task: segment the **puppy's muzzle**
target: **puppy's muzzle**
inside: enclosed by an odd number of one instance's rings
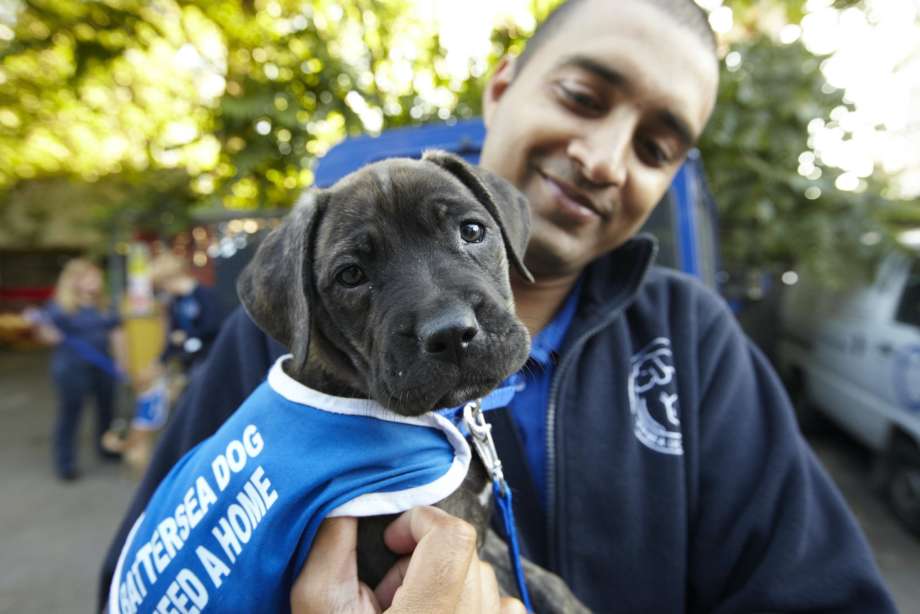
[[[416,293],[403,296],[404,304],[415,305],[411,309],[398,308],[377,325],[380,330],[393,332],[382,334],[384,359],[372,362],[374,376],[370,379],[373,397],[388,399],[388,405],[398,412],[407,415],[415,415],[440,407],[452,407],[487,393],[521,365],[526,357],[528,344],[526,330],[498,296],[490,296],[491,290],[480,285],[470,284],[452,290],[425,288]]]
[[[418,339],[420,343],[422,352],[428,357],[447,363],[458,365],[464,360],[470,346],[480,331],[479,324],[472,309],[464,305],[455,305],[420,322],[418,328]]]

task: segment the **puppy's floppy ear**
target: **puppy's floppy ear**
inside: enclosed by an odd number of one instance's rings
[[[427,150],[421,159],[437,164],[458,178],[488,211],[500,228],[509,258],[520,274],[526,280],[532,282],[534,278],[524,264],[524,256],[529,238],[530,226],[530,208],[526,197],[509,182],[495,174],[476,166],[471,165],[458,156],[439,150]]]
[[[237,292],[244,308],[252,320],[265,332],[289,349],[294,357],[292,368],[294,373],[301,372],[306,363],[309,346],[310,328],[309,296],[312,288],[312,243],[325,200],[322,191],[311,191],[303,195],[282,223],[264,238],[253,258],[242,272],[237,282]]]

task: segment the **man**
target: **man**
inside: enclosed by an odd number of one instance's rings
[[[513,281],[518,313],[536,337],[523,388],[507,412],[496,412],[493,431],[512,487],[525,556],[560,575],[587,605],[596,611],[649,612],[853,611],[885,612],[894,610],[855,521],[799,436],[786,396],[761,355],[750,345],[719,298],[682,275],[651,267],[655,249],[652,240],[635,236],[705,126],[716,98],[718,68],[714,43],[704,15],[690,0],[571,0],[542,25],[520,58],[502,60],[484,92],[484,119],[488,130],[480,164],[514,182],[530,199],[534,221],[526,263],[536,278],[534,285]],[[112,550],[117,553],[123,535],[163,474],[184,451],[212,432],[264,375],[276,350],[238,313],[224,335],[158,455]]]

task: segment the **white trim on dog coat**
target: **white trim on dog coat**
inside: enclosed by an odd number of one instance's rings
[[[412,507],[436,503],[455,491],[466,476],[471,456],[469,445],[451,421],[433,412],[414,418],[401,416],[370,400],[334,397],[306,387],[289,377],[280,366],[287,356],[277,360],[265,381],[214,435],[188,452],[163,480],[125,542],[110,589],[109,612],[113,614],[184,611],[289,612],[289,588],[304,563],[319,524],[327,516],[367,516],[399,513]]]

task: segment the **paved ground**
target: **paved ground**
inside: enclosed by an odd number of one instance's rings
[[[72,484],[57,483],[50,470],[49,434],[53,413],[53,394],[46,373],[44,353],[0,353],[0,467],[0,613],[43,614],[91,612],[94,607],[98,567],[109,540],[133,491],[133,483],[118,466],[99,464],[89,452],[89,428],[84,428],[83,480]],[[814,447],[847,498],[870,539],[881,569],[895,594],[902,613],[920,614],[920,542],[906,534],[894,521],[885,507],[871,492],[868,485],[869,455],[838,434],[829,434],[813,440]]]
[[[86,443],[81,451],[83,479],[74,483],[60,483],[53,477],[50,459],[50,430],[54,413],[53,398],[44,353],[0,353],[0,418],[4,427],[0,430],[0,567],[0,613],[72,613],[92,611],[99,564],[117,522],[129,500],[134,486],[117,465],[98,463],[88,444],[89,428],[84,429]],[[84,427],[91,427],[91,420],[84,420]]]
[[[840,432],[829,427],[828,431],[810,439],[812,447],[843,493],[869,540],[883,575],[894,595],[900,612],[904,614],[920,614],[920,541],[901,528],[885,504],[870,488],[871,456],[867,450],[857,445]]]

